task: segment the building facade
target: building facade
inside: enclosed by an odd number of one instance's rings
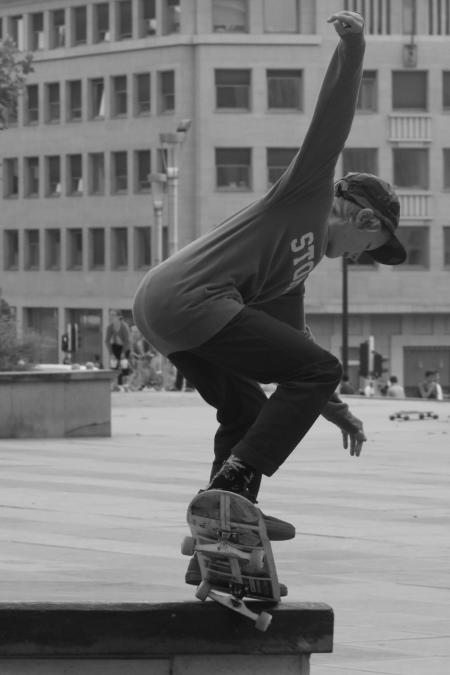
[[[372,335],[390,373],[396,374],[412,395],[426,369],[439,368],[444,389],[450,386],[450,62],[446,56],[450,43],[450,5],[436,0],[345,0],[337,4],[329,0],[47,0],[0,0],[1,36],[11,36],[22,49],[34,52],[34,72],[28,77],[26,89],[1,136],[2,183],[0,237],[1,295],[15,309],[19,325],[40,331],[48,345],[45,360],[61,361],[61,336],[76,325],[76,361],[106,356],[103,340],[110,309],[121,309],[129,319],[133,293],[146,270],[160,258],[161,229],[154,173],[166,179],[162,220],[163,256],[184,245],[265,192],[287,166],[307,130],[323,76],[338,38],[326,18],[341,7],[362,12],[366,20],[367,46],[363,78],[353,128],[337,168],[337,176],[351,169],[377,172],[396,187],[401,201],[400,236],[408,251],[407,263],[399,268],[381,267],[363,258],[349,269],[349,334],[351,378],[357,380],[358,345]],[[309,322],[319,343],[341,356],[342,262],[325,260],[306,282],[306,305]],[[178,156],[172,161],[163,138],[169,138]],[[181,135],[179,122],[189,120]]]

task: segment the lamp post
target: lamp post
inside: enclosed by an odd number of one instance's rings
[[[348,375],[348,261],[344,256],[342,259],[342,359],[343,373]]]
[[[159,137],[162,151],[162,158],[164,169],[167,180],[168,212],[169,235],[168,240],[169,256],[173,255],[178,249],[178,194],[179,172],[179,164],[181,149],[191,124],[191,119],[182,119],[177,127],[176,132],[166,133],[161,133]]]
[[[152,253],[151,260],[151,266],[156,265],[162,262],[163,258],[163,212],[164,200],[167,184],[167,177],[165,173],[151,173],[149,176],[153,203],[154,215],[154,222],[153,235],[151,239],[151,249]]]

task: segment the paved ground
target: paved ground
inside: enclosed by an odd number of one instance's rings
[[[365,420],[369,440],[360,459],[350,458],[340,445],[339,431],[321,419],[303,443],[274,477],[265,481],[260,499],[263,510],[295,522],[298,534],[295,540],[273,544],[280,577],[289,587],[289,600],[327,602],[335,609],[335,653],[312,657],[312,675],[447,675],[450,671],[450,523],[449,462],[450,403],[434,404],[348,397],[356,414]],[[210,439],[215,429],[214,413],[193,393],[114,393],[112,439],[1,441],[0,448],[0,601],[28,601],[35,600],[176,601],[193,598],[193,590],[182,582],[187,561],[179,553],[179,543],[186,533],[185,510],[188,501],[208,475]],[[439,412],[438,421],[390,422],[391,411],[412,407]]]

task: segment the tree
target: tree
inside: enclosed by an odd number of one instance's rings
[[[8,111],[13,109],[18,97],[24,89],[27,75],[33,71],[32,63],[33,55],[29,53],[24,53],[19,50],[14,42],[10,37],[6,37],[3,41],[0,41],[0,128],[4,128],[7,123]]]

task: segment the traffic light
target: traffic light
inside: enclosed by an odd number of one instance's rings
[[[378,352],[374,352],[374,354],[373,375],[377,378],[382,376],[383,372],[387,369],[383,367],[383,363],[388,360],[379,353]]]
[[[362,377],[368,377],[370,373],[370,346],[368,341],[364,341],[366,342],[360,343],[359,350],[359,375]]]

